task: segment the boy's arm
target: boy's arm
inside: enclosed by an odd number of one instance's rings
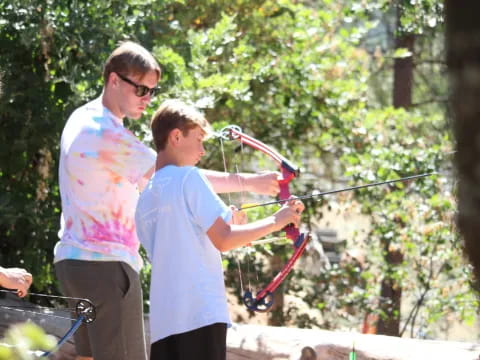
[[[268,171],[254,174],[250,173],[228,173],[202,169],[203,174],[207,177],[213,188],[216,193],[241,192],[241,191],[252,192],[265,195],[276,196],[279,192],[278,178],[281,175],[277,172]]]
[[[249,224],[236,225],[232,224],[228,224],[219,216],[207,232],[207,234],[214,245],[218,250],[223,252],[237,248],[246,245],[271,233],[280,230],[291,223],[298,227],[301,213],[304,209],[303,203],[298,200],[291,200],[273,215]]]

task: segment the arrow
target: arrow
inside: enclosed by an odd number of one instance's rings
[[[315,197],[323,196],[337,193],[351,191],[371,187],[407,181],[424,177],[426,177],[438,174],[437,172],[429,172],[431,173],[426,173],[408,176],[402,178],[384,181],[355,186],[339,189],[322,192],[314,193],[315,194],[304,195],[293,198],[295,200],[301,200],[310,198]],[[277,200],[259,204],[250,204],[242,206],[242,210],[250,209],[256,207],[269,205],[287,202],[292,199],[284,199],[282,200]]]

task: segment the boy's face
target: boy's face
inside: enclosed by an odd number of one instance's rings
[[[205,136],[205,132],[199,127],[197,126],[189,131],[187,136],[183,136],[181,132],[179,133],[180,139],[178,151],[182,152],[181,153],[181,166],[192,166],[196,165],[205,154],[203,143]]]

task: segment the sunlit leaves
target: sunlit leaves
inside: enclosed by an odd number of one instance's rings
[[[39,327],[32,323],[15,324],[7,329],[0,345],[0,360],[32,360],[38,358],[36,354],[37,352],[41,354],[45,351],[53,349],[57,342],[55,337],[47,334]]]

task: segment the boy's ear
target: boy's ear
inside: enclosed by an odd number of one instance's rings
[[[174,146],[178,145],[180,138],[181,134],[182,135],[180,130],[176,128],[170,132],[169,137],[170,143]]]

